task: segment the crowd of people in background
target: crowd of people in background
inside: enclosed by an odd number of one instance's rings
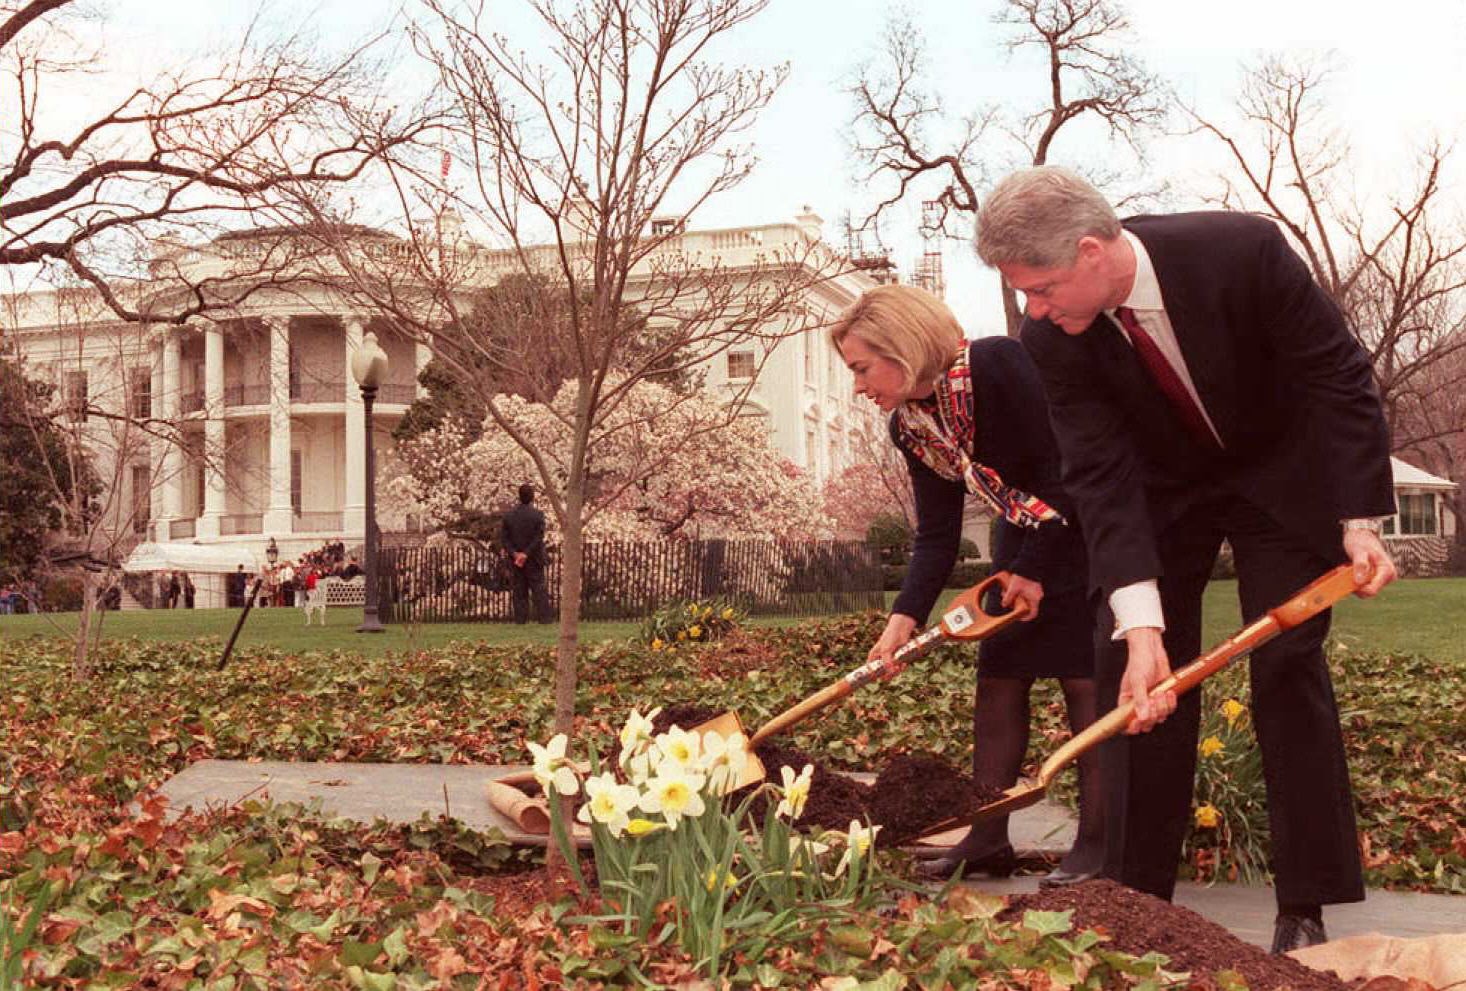
[[[294,561],[282,560],[264,570],[261,594],[255,605],[265,607],[290,607],[305,604],[306,597],[322,581],[333,578],[348,581],[364,574],[357,558],[347,553],[343,542],[333,540],[318,549],[306,552]],[[255,577],[241,565],[236,573],[230,576],[227,592],[229,607],[242,606],[250,584]]]

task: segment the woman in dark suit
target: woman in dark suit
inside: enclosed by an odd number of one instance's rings
[[[980,644],[973,722],[973,777],[978,787],[1005,789],[1015,784],[1028,745],[1030,687],[1037,677],[1055,677],[1061,680],[1071,731],[1077,734],[1095,719],[1093,612],[1088,602],[1085,550],[1069,499],[1061,487],[1058,450],[1051,433],[1039,378],[1020,343],[1004,337],[967,342],[952,312],[938,298],[915,287],[888,284],[867,292],[840,317],[830,334],[855,378],[856,389],[891,415],[891,435],[908,462],[918,518],[912,562],[887,625],[869,657],[887,659],[923,625],[955,564],[967,496],[975,495],[998,516],[992,567],[1012,576],[998,606],[1027,609],[1024,622]],[[1096,758],[1088,754],[1080,760],[1080,821],[1077,842],[1044,884],[1071,884],[1094,876],[1103,864],[1101,794]],[[949,853],[919,868],[924,877],[947,877],[955,871],[1010,874],[1015,859],[1004,818],[978,824]]]

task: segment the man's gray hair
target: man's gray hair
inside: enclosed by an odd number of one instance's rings
[[[999,182],[983,203],[977,218],[975,244],[978,255],[989,267],[1013,263],[1038,268],[1065,268],[1075,263],[1078,239],[1089,235],[1112,241],[1123,232],[1114,210],[1102,194],[1081,177],[1065,169],[1045,166],[1016,171]]]

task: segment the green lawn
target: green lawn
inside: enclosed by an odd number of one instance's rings
[[[1348,600],[1335,610],[1334,636],[1353,649],[1423,654],[1439,660],[1466,661],[1466,637],[1460,616],[1466,604],[1466,578],[1403,580],[1374,601]],[[461,640],[503,645],[553,642],[558,632],[555,625],[488,623],[421,624],[417,626],[391,626],[381,635],[356,634],[360,611],[340,608],[330,610],[326,627],[305,628],[298,609],[257,609],[250,614],[238,644],[273,647],[290,652],[340,649],[375,656],[389,650],[426,649]],[[156,610],[105,614],[103,634],[108,637],[172,640],[211,637],[223,644],[238,616],[237,610]],[[1210,646],[1238,629],[1235,582],[1218,581],[1207,590],[1204,641]],[[0,616],[0,636],[69,635],[75,626],[76,614]],[[582,624],[581,639],[587,642],[632,637],[639,626],[637,622],[595,622]],[[752,621],[757,626],[787,626],[806,621],[800,618],[770,617]],[[942,602],[957,594],[949,590]]]
[[[1332,636],[1351,649],[1421,655],[1440,660],[1466,661],[1466,578],[1439,578],[1399,581],[1374,600],[1347,599],[1335,608]],[[1208,588],[1204,607],[1203,646],[1213,646],[1241,628],[1235,581],[1214,581]],[[941,601],[945,602],[957,592],[948,591]]]

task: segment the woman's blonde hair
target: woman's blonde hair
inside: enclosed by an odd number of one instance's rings
[[[933,381],[948,368],[965,336],[953,313],[938,297],[915,286],[891,284],[879,286],[867,291],[840,316],[830,329],[830,339],[838,349],[848,335],[856,335],[879,356],[894,362],[903,369],[905,376],[904,388],[909,391],[915,383]]]

